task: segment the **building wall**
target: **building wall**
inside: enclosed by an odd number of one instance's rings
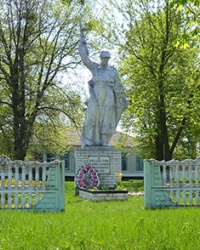
[[[143,174],[143,160],[139,159],[135,154],[135,150],[132,148],[127,148],[123,150],[122,151],[122,155],[124,152],[128,154],[126,155],[127,161],[127,168],[126,170],[122,169],[122,173],[124,178],[128,179],[141,177],[145,176]]]
[[[127,148],[122,150],[122,162],[122,170],[121,172],[123,176],[123,179],[127,179],[130,180],[136,178],[143,178],[144,175],[143,170],[143,160],[139,159],[135,154],[135,152],[133,148]],[[66,155],[61,157],[57,155],[57,156],[52,157],[52,159],[60,159],[64,161],[65,161],[65,175],[66,179],[72,179],[74,178],[75,166],[75,161],[74,154],[75,148],[70,148],[70,149]],[[51,159],[50,154],[44,153],[43,156],[43,160],[46,161],[50,161]],[[84,162],[83,165],[84,167]]]

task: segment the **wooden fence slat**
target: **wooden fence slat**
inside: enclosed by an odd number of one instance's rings
[[[4,198],[5,194],[3,193],[1,193],[1,207],[4,208],[5,202],[5,196]]]
[[[4,208],[5,199],[4,198],[4,193],[2,193],[1,196],[1,207]]]
[[[14,194],[15,198],[15,209],[19,208],[18,207],[18,192],[16,190]]]
[[[166,186],[166,180],[167,176],[166,171],[166,165],[164,164],[161,166],[163,167],[162,172],[163,170],[163,185]]]
[[[15,171],[15,189],[18,189],[19,181],[19,170],[18,166],[16,166],[14,167]]]
[[[42,169],[42,187],[44,187],[46,179],[46,166],[43,166]]]
[[[32,166],[32,164],[29,169],[28,178],[28,183],[29,187],[33,188],[32,187],[32,179],[33,181],[32,174],[32,168],[33,170]]]
[[[170,175],[169,173],[170,179],[170,199],[173,200],[174,193],[172,188],[173,186],[173,166],[170,166]]]
[[[8,194],[8,208],[11,208],[12,204],[12,195],[10,191]]]
[[[24,188],[25,184],[25,166],[23,164],[22,169],[22,179],[21,177],[22,183],[22,188]]]
[[[1,173],[1,183],[2,187],[5,187],[5,175],[4,171],[2,172]]]
[[[35,194],[35,199],[37,205],[39,199],[38,196],[38,191],[36,191]]]
[[[39,169],[36,165],[35,167],[35,175],[36,187],[39,186]]]
[[[28,208],[31,207],[32,203],[32,194],[33,193],[29,192],[28,199]]]
[[[197,188],[199,184],[199,166],[197,165],[195,165],[195,184]]]
[[[186,176],[185,167],[183,164],[182,169],[182,188],[186,186]],[[187,190],[183,189],[183,196],[182,194],[183,205],[186,205],[186,191]]]

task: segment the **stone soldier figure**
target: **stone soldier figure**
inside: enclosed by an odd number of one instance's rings
[[[107,65],[110,58],[110,52],[105,50],[101,51],[100,56],[100,64],[92,61],[89,57],[89,53],[84,34],[84,29],[81,28],[81,34],[79,44],[79,52],[82,60],[85,66],[91,71],[92,75],[92,79],[88,83],[90,96],[88,102],[88,106],[84,124],[82,132],[82,146],[108,146],[110,140],[112,136],[115,132],[122,113],[126,108],[128,104],[128,101],[122,84],[120,78],[118,71],[112,66]]]

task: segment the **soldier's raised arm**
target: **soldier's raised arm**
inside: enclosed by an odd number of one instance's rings
[[[79,49],[79,53],[83,62],[87,68],[91,71],[92,71],[95,63],[90,60],[89,57],[89,52],[88,47],[86,41],[85,34],[83,33],[87,30],[84,28],[83,29],[81,23],[80,25],[80,32]]]

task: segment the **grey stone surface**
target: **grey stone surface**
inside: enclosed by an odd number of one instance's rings
[[[84,165],[89,164],[93,167],[98,174],[100,182],[100,184],[105,184],[112,188],[116,185],[117,178],[116,177],[116,173],[120,173],[121,171],[121,151],[112,147],[108,147],[97,146],[93,147],[76,148],[75,153],[75,184],[77,181],[77,175],[79,171]],[[109,162],[109,173],[102,173],[98,171],[98,166],[92,166],[89,161],[90,156],[100,157],[109,157],[110,161]]]
[[[119,191],[113,191],[113,193],[109,193],[109,190],[107,194],[107,192],[103,193],[94,192],[82,189],[79,190],[79,195],[81,198],[88,199],[94,201],[103,201],[120,200],[127,200],[128,196],[128,191],[123,193],[122,193]],[[112,192],[111,190],[110,192]]]
[[[93,62],[89,57],[89,51],[86,42],[85,37],[82,30],[79,45],[79,52],[82,60],[85,66],[91,71],[92,75],[92,79],[88,83],[89,90],[90,96],[88,102],[88,106],[84,124],[82,132],[82,146],[108,146],[112,135],[116,132],[116,128],[119,122],[121,115],[128,105],[128,101],[118,72],[113,66],[109,66],[108,63],[110,56],[109,51],[101,51],[100,56],[100,63]]]

